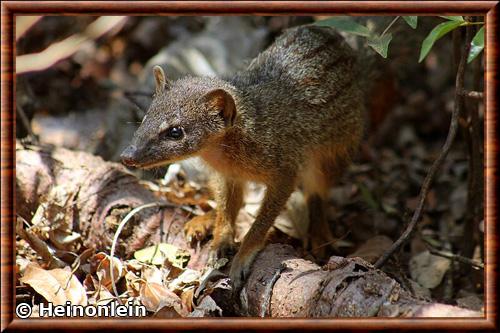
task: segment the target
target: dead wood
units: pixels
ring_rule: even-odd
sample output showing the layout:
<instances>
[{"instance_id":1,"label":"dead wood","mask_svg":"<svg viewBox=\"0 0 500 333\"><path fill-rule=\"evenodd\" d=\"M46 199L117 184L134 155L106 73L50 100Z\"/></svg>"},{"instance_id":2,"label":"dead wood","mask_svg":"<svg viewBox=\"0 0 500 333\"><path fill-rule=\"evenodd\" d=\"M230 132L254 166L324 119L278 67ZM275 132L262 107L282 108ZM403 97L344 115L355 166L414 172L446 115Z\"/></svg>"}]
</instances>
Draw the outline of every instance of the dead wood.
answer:
<instances>
[{"instance_id":1,"label":"dead wood","mask_svg":"<svg viewBox=\"0 0 500 333\"><path fill-rule=\"evenodd\" d=\"M327 265L321 267L310 261L299 258L295 250L289 245L271 244L257 256L250 276L242 293L246 308L241 311L250 316L269 317L426 317L481 317L482 313L444 304L430 302L416 298L402 288L398 282L360 258L331 257Z\"/></svg>"}]
</instances>

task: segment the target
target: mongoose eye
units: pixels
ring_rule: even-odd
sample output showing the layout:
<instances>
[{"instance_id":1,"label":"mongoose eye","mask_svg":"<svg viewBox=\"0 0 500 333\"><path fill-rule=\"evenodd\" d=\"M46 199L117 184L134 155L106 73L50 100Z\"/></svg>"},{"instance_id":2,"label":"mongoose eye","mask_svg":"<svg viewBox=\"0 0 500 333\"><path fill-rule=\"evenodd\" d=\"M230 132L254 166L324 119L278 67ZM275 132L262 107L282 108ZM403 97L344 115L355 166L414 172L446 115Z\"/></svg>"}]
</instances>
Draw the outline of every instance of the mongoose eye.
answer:
<instances>
[{"instance_id":1,"label":"mongoose eye","mask_svg":"<svg viewBox=\"0 0 500 333\"><path fill-rule=\"evenodd\" d=\"M181 127L177 127L175 126L167 129L165 133L168 138L173 138L171 139L177 140L181 139L183 136L184 135L183 130Z\"/></svg>"}]
</instances>

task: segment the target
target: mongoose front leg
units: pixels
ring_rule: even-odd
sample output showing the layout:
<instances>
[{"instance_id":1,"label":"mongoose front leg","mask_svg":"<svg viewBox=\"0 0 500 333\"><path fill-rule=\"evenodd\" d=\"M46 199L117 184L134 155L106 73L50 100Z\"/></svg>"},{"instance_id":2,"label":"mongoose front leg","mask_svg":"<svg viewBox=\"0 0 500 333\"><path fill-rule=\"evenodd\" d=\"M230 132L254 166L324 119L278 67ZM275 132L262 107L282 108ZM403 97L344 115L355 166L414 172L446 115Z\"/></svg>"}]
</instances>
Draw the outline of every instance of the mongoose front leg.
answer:
<instances>
[{"instance_id":1,"label":"mongoose front leg","mask_svg":"<svg viewBox=\"0 0 500 333\"><path fill-rule=\"evenodd\" d=\"M286 203L294 188L294 177L285 173L281 176L286 178L267 186L266 193L258 214L254 223L244 238L238 251L232 262L230 272L230 276L233 286L233 291L235 294L239 293L248 274L252 263L257 253L261 250L265 243L267 233L282 209Z\"/></svg>"},{"instance_id":2,"label":"mongoose front leg","mask_svg":"<svg viewBox=\"0 0 500 333\"><path fill-rule=\"evenodd\" d=\"M187 241L192 247L197 243L195 242L200 242L206 239L212 232L215 225L216 214L216 210L212 210L202 215L196 216L189 221L184 225L184 233Z\"/></svg>"},{"instance_id":3,"label":"mongoose front leg","mask_svg":"<svg viewBox=\"0 0 500 333\"><path fill-rule=\"evenodd\" d=\"M213 238L209 261L212 264L218 259L225 257L233 253L235 247L234 238L234 225L239 211L243 204L243 191L244 187L241 182L229 179L220 179L218 182L218 189L216 198L217 202L217 211L215 220L215 224L213 232Z\"/></svg>"}]
</instances>

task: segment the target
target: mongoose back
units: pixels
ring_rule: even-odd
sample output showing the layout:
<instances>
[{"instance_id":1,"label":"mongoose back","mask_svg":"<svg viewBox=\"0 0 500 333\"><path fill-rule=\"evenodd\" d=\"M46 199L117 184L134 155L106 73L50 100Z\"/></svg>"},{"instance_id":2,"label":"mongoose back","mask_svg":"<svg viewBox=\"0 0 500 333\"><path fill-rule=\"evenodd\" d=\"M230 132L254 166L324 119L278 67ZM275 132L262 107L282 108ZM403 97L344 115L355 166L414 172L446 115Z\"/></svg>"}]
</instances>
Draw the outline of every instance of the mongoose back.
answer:
<instances>
[{"instance_id":1,"label":"mongoose back","mask_svg":"<svg viewBox=\"0 0 500 333\"><path fill-rule=\"evenodd\" d=\"M153 70L156 82L156 89L152 103L133 139L132 144L121 154L124 164L140 167L154 167L193 156L200 156L216 173L218 179L216 192L217 211L202 222L193 220L186 225L187 236L201 235L211 229L209 220L213 221L212 259L224 256L234 247L234 222L243 203L244 188L247 181L256 181L266 185L266 193L256 219L241 244L231 264L230 276L235 290L239 290L258 251L263 247L267 233L295 188L300 185L306 195L310 217L311 248L316 249L332 239L325 215L324 202L329 188L348 164L362 137L364 100L358 87L356 56L340 35L330 28L307 25L287 30L267 49L251 62L247 69L225 78L205 77L186 77L170 83L158 65Z\"/></svg>"}]
</instances>

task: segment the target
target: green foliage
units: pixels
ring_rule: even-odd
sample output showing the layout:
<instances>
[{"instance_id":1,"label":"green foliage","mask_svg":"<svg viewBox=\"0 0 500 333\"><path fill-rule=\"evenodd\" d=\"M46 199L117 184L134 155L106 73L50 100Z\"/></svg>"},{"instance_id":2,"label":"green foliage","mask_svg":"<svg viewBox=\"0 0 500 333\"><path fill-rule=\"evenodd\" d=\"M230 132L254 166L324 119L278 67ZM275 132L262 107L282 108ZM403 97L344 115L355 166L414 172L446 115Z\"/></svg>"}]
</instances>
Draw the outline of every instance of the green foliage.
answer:
<instances>
[{"instance_id":1,"label":"green foliage","mask_svg":"<svg viewBox=\"0 0 500 333\"><path fill-rule=\"evenodd\" d=\"M417 28L417 24L418 16L403 16L403 18L408 25L413 29L415 29Z\"/></svg>"},{"instance_id":2,"label":"green foliage","mask_svg":"<svg viewBox=\"0 0 500 333\"><path fill-rule=\"evenodd\" d=\"M368 45L372 47L375 51L385 58L387 57L388 47L392 38L391 34L379 36L375 34L366 27L358 23L351 18L344 16L338 16L315 22L316 25L323 26L327 26L335 28L342 31L366 38L368 41Z\"/></svg>"},{"instance_id":3,"label":"green foliage","mask_svg":"<svg viewBox=\"0 0 500 333\"><path fill-rule=\"evenodd\" d=\"M326 26L333 27L339 30L344 31L356 35L364 37L370 37L372 34L370 30L366 27L360 24L359 24L349 17L343 16L339 16L337 17L333 17L315 22L316 25L321 26Z\"/></svg>"},{"instance_id":4,"label":"green foliage","mask_svg":"<svg viewBox=\"0 0 500 333\"><path fill-rule=\"evenodd\" d=\"M380 35L371 30L367 27L358 23L349 16L337 16L318 21L314 24L321 26L329 26L348 33L366 38L368 45L384 58L387 58L389 46L393 36L387 32L397 20L400 16L396 17L385 29ZM460 26L477 25L484 25L484 22L466 22L463 16L438 16L446 20L446 22L441 23L432 29L422 43L418 62L422 62L431 50L435 42L447 34ZM474 37L471 43L471 49L468 58L468 64L472 61L481 53L484 48L484 27L481 27ZM417 29L418 20L418 16L402 16L405 22L413 29Z\"/></svg>"},{"instance_id":5,"label":"green foliage","mask_svg":"<svg viewBox=\"0 0 500 333\"><path fill-rule=\"evenodd\" d=\"M481 53L484 48L484 26L479 29L474 37L471 42L471 48L468 56L467 63L471 62Z\"/></svg>"},{"instance_id":6,"label":"green foliage","mask_svg":"<svg viewBox=\"0 0 500 333\"><path fill-rule=\"evenodd\" d=\"M444 18L451 21L457 21L464 22L464 20L462 16L440 16L438 17Z\"/></svg>"},{"instance_id":7,"label":"green foliage","mask_svg":"<svg viewBox=\"0 0 500 333\"><path fill-rule=\"evenodd\" d=\"M449 32L453 30L462 25L463 25L464 21L450 20L451 21L444 22L436 26L428 35L423 41L419 58L420 63L427 55L430 51L435 42Z\"/></svg>"},{"instance_id":8,"label":"green foliage","mask_svg":"<svg viewBox=\"0 0 500 333\"><path fill-rule=\"evenodd\" d=\"M371 47L384 58L387 58L387 56L389 44L392 39L392 35L390 34L384 34L386 35L377 36L373 36L369 38L368 39L368 45Z\"/></svg>"}]
</instances>

